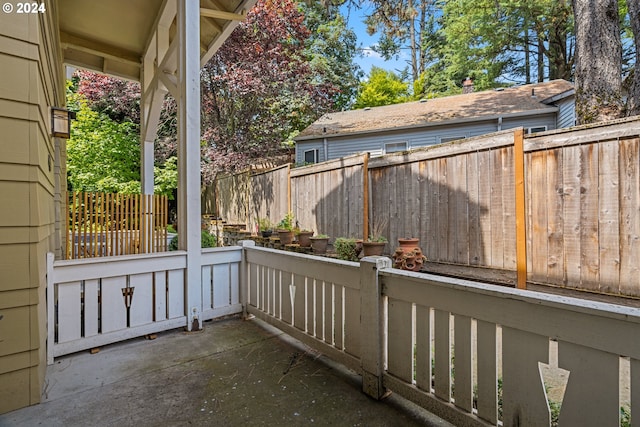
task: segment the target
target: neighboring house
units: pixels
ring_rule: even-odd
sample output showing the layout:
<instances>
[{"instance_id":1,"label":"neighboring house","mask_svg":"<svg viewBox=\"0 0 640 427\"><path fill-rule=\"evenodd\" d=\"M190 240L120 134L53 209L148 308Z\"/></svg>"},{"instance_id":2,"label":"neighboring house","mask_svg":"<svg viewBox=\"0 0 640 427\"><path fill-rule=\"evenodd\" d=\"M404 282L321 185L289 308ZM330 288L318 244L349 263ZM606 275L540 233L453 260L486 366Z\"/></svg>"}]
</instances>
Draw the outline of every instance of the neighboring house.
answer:
<instances>
[{"instance_id":1,"label":"neighboring house","mask_svg":"<svg viewBox=\"0 0 640 427\"><path fill-rule=\"evenodd\" d=\"M296 164L315 163L338 158L360 152L369 152L373 156L456 140L521 126L529 133L533 133L573 126L575 122L574 89L572 83L563 80L554 81L466 94L399 104L326 114L304 130L296 138Z\"/></svg>"}]
</instances>

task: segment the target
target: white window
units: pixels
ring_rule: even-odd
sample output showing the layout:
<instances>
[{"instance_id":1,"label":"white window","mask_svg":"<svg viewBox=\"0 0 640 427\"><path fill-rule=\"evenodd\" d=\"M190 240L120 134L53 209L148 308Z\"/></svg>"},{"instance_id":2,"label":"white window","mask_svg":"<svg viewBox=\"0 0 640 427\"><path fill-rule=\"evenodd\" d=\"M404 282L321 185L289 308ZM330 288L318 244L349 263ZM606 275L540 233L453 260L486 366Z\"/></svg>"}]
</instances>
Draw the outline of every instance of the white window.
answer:
<instances>
[{"instance_id":1,"label":"white window","mask_svg":"<svg viewBox=\"0 0 640 427\"><path fill-rule=\"evenodd\" d=\"M541 132L543 132L547 130L547 126L539 126L535 127L531 127L527 128L527 132L525 133L529 134Z\"/></svg>"},{"instance_id":2,"label":"white window","mask_svg":"<svg viewBox=\"0 0 640 427\"><path fill-rule=\"evenodd\" d=\"M406 141L405 142L387 143L385 143L384 148L384 152L385 154L397 152L407 151L408 147L406 146L408 145Z\"/></svg>"},{"instance_id":3,"label":"white window","mask_svg":"<svg viewBox=\"0 0 640 427\"><path fill-rule=\"evenodd\" d=\"M316 163L318 162L318 149L313 149L309 150L305 150L304 153L304 162L305 164Z\"/></svg>"},{"instance_id":4,"label":"white window","mask_svg":"<svg viewBox=\"0 0 640 427\"><path fill-rule=\"evenodd\" d=\"M461 135L459 136L445 137L441 137L440 140L441 143L444 143L461 139L465 139L466 137L465 135Z\"/></svg>"}]
</instances>

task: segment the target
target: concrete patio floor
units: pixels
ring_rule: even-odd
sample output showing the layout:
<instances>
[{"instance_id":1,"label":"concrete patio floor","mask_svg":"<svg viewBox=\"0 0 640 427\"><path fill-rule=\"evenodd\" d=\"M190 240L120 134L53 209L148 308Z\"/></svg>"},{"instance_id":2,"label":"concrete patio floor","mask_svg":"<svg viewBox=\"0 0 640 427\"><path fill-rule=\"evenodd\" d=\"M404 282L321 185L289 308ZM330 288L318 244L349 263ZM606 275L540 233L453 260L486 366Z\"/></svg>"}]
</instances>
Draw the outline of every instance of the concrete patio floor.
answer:
<instances>
[{"instance_id":1,"label":"concrete patio floor","mask_svg":"<svg viewBox=\"0 0 640 427\"><path fill-rule=\"evenodd\" d=\"M205 323L203 331L189 334L179 330L160 333L155 340L136 339L102 348L100 352L94 355L84 352L60 358L48 369L46 386L41 404L0 415L0 426L251 426L255 425L276 426L326 425L345 426L451 426L445 422L410 403L393 395L381 402L375 401L361 392L361 378L259 320L244 321L235 317L224 320Z\"/></svg>"}]
</instances>

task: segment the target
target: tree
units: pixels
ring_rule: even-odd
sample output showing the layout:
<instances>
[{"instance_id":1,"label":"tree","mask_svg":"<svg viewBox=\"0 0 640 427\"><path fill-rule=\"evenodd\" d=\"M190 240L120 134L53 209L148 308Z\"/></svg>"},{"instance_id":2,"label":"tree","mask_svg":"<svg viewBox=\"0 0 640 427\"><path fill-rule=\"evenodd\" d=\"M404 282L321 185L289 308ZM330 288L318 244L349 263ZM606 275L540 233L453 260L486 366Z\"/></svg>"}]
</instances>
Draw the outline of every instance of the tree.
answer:
<instances>
[{"instance_id":1,"label":"tree","mask_svg":"<svg viewBox=\"0 0 640 427\"><path fill-rule=\"evenodd\" d=\"M359 108L379 106L394 104L404 102L409 100L409 91L408 84L402 81L402 79L393 72L385 70L381 68L373 66L369 75L368 80L361 83L357 98L354 107Z\"/></svg>"},{"instance_id":2,"label":"tree","mask_svg":"<svg viewBox=\"0 0 640 427\"><path fill-rule=\"evenodd\" d=\"M87 100L81 95L72 93L72 85L68 83L68 104L71 109L76 111L76 120L72 121L71 136L67 143L67 163L68 181L72 189L76 191L104 192L113 193L140 193L140 156L138 131L136 125L129 121L118 123L112 120L107 114L94 111L89 108Z\"/></svg>"},{"instance_id":3,"label":"tree","mask_svg":"<svg viewBox=\"0 0 640 427\"><path fill-rule=\"evenodd\" d=\"M203 137L205 141L203 175L206 182L210 181L218 171L230 171L243 168L256 159L273 158L285 153L294 136L323 113L334 109L340 90L331 77L321 74L322 67L313 68L307 59L307 41L312 35L304 23L305 19L293 0L260 0L248 14L246 21L239 25L230 37L203 69L202 78Z\"/></svg>"},{"instance_id":4,"label":"tree","mask_svg":"<svg viewBox=\"0 0 640 427\"><path fill-rule=\"evenodd\" d=\"M455 70L466 71L468 75L485 75L490 88L497 79L528 83L560 78L570 80L573 60L573 24L571 7L568 0L534 0L526 2L479 0L460 0L455 2L444 2L440 30L445 36L446 40L440 56L448 62L447 67ZM458 79L465 76L456 75Z\"/></svg>"},{"instance_id":5,"label":"tree","mask_svg":"<svg viewBox=\"0 0 640 427\"><path fill-rule=\"evenodd\" d=\"M623 116L623 105L621 93L622 83L622 48L620 38L620 30L617 0L572 0L575 15L576 47L576 64L575 75L576 97L576 113L578 124L589 123L613 119Z\"/></svg>"},{"instance_id":6,"label":"tree","mask_svg":"<svg viewBox=\"0 0 640 427\"><path fill-rule=\"evenodd\" d=\"M411 79L415 82L427 66L424 38L428 35L428 26L431 19L435 14L436 6L436 1L432 0L372 0L368 2L373 6L373 11L365 20L369 34L381 33L378 45L373 48L387 60L398 55L404 49L409 51L410 58L409 62Z\"/></svg>"},{"instance_id":7,"label":"tree","mask_svg":"<svg viewBox=\"0 0 640 427\"><path fill-rule=\"evenodd\" d=\"M69 80L67 84L67 103L69 108L76 112L76 119L72 121L71 136L67 143L67 169L69 186L75 191L135 194L140 192L140 149L138 124L126 119L119 123L104 111L100 112L90 108L91 103L83 94L74 92L79 87ZM176 158L172 157L154 168L156 185L154 193L166 195L173 199L173 191L177 186L177 173Z\"/></svg>"},{"instance_id":8,"label":"tree","mask_svg":"<svg viewBox=\"0 0 640 427\"><path fill-rule=\"evenodd\" d=\"M628 94L629 92L626 111L627 116L640 115L640 0L627 0L628 12L629 16L635 18L630 20L630 25L633 36L634 34L635 60L635 67L628 77Z\"/></svg>"},{"instance_id":9,"label":"tree","mask_svg":"<svg viewBox=\"0 0 640 427\"><path fill-rule=\"evenodd\" d=\"M334 3L330 2L326 3L310 0L299 2L299 8L305 17L304 23L310 32L310 36L307 40L305 56L317 81L323 81L337 88L333 101L335 110L344 110L350 108L355 99L359 85L359 81L363 74L361 68L353 61L358 53L356 33L352 30L347 28L345 20L338 7L341 2Z\"/></svg>"},{"instance_id":10,"label":"tree","mask_svg":"<svg viewBox=\"0 0 640 427\"><path fill-rule=\"evenodd\" d=\"M73 79L78 93L82 95L86 98L87 104L92 110L107 115L110 119L119 123L126 121L139 125L140 121L140 87L139 83L124 80L85 70L77 70L74 74Z\"/></svg>"}]
</instances>

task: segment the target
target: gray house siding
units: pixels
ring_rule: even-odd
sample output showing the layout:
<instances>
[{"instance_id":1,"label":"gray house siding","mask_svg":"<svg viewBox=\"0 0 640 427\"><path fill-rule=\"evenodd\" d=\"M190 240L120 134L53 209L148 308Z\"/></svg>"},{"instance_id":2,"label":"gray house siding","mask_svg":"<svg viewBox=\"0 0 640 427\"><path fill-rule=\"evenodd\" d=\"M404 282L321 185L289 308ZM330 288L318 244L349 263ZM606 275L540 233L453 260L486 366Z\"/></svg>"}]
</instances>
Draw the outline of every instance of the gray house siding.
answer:
<instances>
[{"instance_id":1,"label":"gray house siding","mask_svg":"<svg viewBox=\"0 0 640 427\"><path fill-rule=\"evenodd\" d=\"M544 127L548 130L573 126L575 121L574 104L574 98L570 97L557 102L557 112L546 110L544 114L521 115L501 118L497 115L489 119L448 124L444 123L432 126L380 131L362 132L363 133L327 137L327 159L324 155L323 139L310 139L296 142L296 162L300 164L304 163L304 152L311 149L319 149L318 161L322 161L340 158L357 153L368 152L373 156L379 156L385 154L385 144L406 143L406 150L441 143L454 139L468 138L502 130L514 128L522 126L525 130Z\"/></svg>"},{"instance_id":2,"label":"gray house siding","mask_svg":"<svg viewBox=\"0 0 640 427\"><path fill-rule=\"evenodd\" d=\"M305 141L306 143L302 145L298 144L296 146L296 158L295 160L296 164L305 164L304 158L305 152L309 150L317 149L317 162L323 162L327 160L333 158L331 157L326 158L325 153L323 140L314 140L310 141Z\"/></svg>"},{"instance_id":3,"label":"gray house siding","mask_svg":"<svg viewBox=\"0 0 640 427\"><path fill-rule=\"evenodd\" d=\"M527 133L527 129L532 128L546 127L546 130L556 130L556 114L548 114L546 115L527 117L520 117L504 119L502 125L502 130L510 129L522 126Z\"/></svg>"},{"instance_id":4,"label":"gray house siding","mask_svg":"<svg viewBox=\"0 0 640 427\"><path fill-rule=\"evenodd\" d=\"M559 109L558 118L557 128L565 128L574 126L576 122L575 111L575 100L572 96L570 99L566 99L558 103L557 105Z\"/></svg>"}]
</instances>

